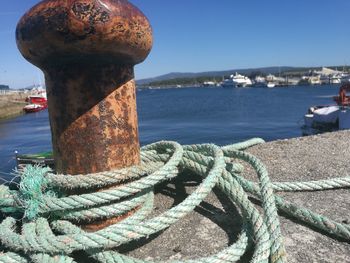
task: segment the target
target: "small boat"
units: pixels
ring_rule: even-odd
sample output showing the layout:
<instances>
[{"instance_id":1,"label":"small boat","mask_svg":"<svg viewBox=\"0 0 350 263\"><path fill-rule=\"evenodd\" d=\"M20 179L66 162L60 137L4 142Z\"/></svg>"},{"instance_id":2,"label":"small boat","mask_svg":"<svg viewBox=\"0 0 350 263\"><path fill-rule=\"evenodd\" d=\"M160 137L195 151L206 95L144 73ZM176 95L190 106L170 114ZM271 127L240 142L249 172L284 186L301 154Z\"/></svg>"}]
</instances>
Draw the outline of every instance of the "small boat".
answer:
<instances>
[{"instance_id":1,"label":"small boat","mask_svg":"<svg viewBox=\"0 0 350 263\"><path fill-rule=\"evenodd\" d=\"M205 81L202 86L205 87L214 87L218 84L216 82L212 81Z\"/></svg>"},{"instance_id":2,"label":"small boat","mask_svg":"<svg viewBox=\"0 0 350 263\"><path fill-rule=\"evenodd\" d=\"M44 152L40 154L19 154L16 150L15 152L16 168L13 173L14 175L18 175L22 174L27 165L37 166L44 167L50 167L53 172L55 167L54 165L54 161L53 157L52 152ZM20 176L16 176L10 181L5 183L5 185L9 186L11 190L18 190L19 185L21 180Z\"/></svg>"},{"instance_id":3,"label":"small boat","mask_svg":"<svg viewBox=\"0 0 350 263\"><path fill-rule=\"evenodd\" d=\"M15 157L17 165L17 169L22 169L27 165L33 165L48 166L52 168L54 168L54 161L53 157L52 152L46 152L38 154L20 154L19 155L17 151L15 151Z\"/></svg>"},{"instance_id":4,"label":"small boat","mask_svg":"<svg viewBox=\"0 0 350 263\"><path fill-rule=\"evenodd\" d=\"M26 102L29 104L22 109L27 113L31 113L38 112L44 110L48 107L46 93L43 93L39 95L33 95L26 98Z\"/></svg>"},{"instance_id":5,"label":"small boat","mask_svg":"<svg viewBox=\"0 0 350 263\"><path fill-rule=\"evenodd\" d=\"M41 111L47 108L47 104L30 104L26 105L23 109L26 113L32 113Z\"/></svg>"},{"instance_id":6,"label":"small boat","mask_svg":"<svg viewBox=\"0 0 350 263\"><path fill-rule=\"evenodd\" d=\"M270 74L266 76L267 88L273 88L282 83L285 83L285 79L281 77L277 77L274 75Z\"/></svg>"},{"instance_id":7,"label":"small boat","mask_svg":"<svg viewBox=\"0 0 350 263\"><path fill-rule=\"evenodd\" d=\"M320 75L307 75L309 76L304 76L300 79L299 84L300 85L320 85L322 84Z\"/></svg>"},{"instance_id":8,"label":"small boat","mask_svg":"<svg viewBox=\"0 0 350 263\"><path fill-rule=\"evenodd\" d=\"M347 95L347 92L350 92L350 84L346 84L340 88L339 95L334 97L334 101L336 102L336 105L328 105L316 106L310 107L307 113L304 117L304 124L302 127L302 131L303 135L309 135L340 130L350 129L350 95Z\"/></svg>"},{"instance_id":9,"label":"small boat","mask_svg":"<svg viewBox=\"0 0 350 263\"><path fill-rule=\"evenodd\" d=\"M334 75L330 77L330 84L341 84L341 79L338 75Z\"/></svg>"},{"instance_id":10,"label":"small boat","mask_svg":"<svg viewBox=\"0 0 350 263\"><path fill-rule=\"evenodd\" d=\"M266 88L273 88L277 85L276 84L272 82L268 82L266 86L268 87Z\"/></svg>"},{"instance_id":11,"label":"small boat","mask_svg":"<svg viewBox=\"0 0 350 263\"><path fill-rule=\"evenodd\" d=\"M42 95L33 95L35 96L31 96L27 97L25 101L28 103L36 104L47 103L47 99L46 96Z\"/></svg>"}]
</instances>

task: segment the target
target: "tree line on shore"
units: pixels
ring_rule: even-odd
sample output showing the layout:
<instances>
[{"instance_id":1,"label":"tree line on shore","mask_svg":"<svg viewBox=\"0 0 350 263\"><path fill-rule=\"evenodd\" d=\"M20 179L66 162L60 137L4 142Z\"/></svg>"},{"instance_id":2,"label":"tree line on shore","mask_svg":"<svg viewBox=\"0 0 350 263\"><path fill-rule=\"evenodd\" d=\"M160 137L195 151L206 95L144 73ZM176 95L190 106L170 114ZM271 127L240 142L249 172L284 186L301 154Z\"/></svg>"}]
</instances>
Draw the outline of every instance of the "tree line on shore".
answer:
<instances>
[{"instance_id":1,"label":"tree line on shore","mask_svg":"<svg viewBox=\"0 0 350 263\"><path fill-rule=\"evenodd\" d=\"M226 74L221 75L215 74L217 75L211 75L209 74L205 76L193 77L186 77L174 78L156 81L153 81L139 85L141 87L147 87L152 86L150 87L163 86L174 86L179 85L186 86L193 85L195 86L200 85L206 82L210 82L219 83L230 76ZM294 68L283 71L276 70L276 72L267 72L258 69L247 72L246 71L242 72L239 70L236 71L237 73L247 75L250 79L254 79L258 76L265 77L269 74L273 74L277 75L281 77L298 77L300 78L309 72L315 70L319 69L321 67L310 67L306 68L305 67L301 68ZM340 68L344 71L349 72L350 66L333 66L328 68L330 68L335 70ZM230 73L233 74L234 72Z\"/></svg>"}]
</instances>

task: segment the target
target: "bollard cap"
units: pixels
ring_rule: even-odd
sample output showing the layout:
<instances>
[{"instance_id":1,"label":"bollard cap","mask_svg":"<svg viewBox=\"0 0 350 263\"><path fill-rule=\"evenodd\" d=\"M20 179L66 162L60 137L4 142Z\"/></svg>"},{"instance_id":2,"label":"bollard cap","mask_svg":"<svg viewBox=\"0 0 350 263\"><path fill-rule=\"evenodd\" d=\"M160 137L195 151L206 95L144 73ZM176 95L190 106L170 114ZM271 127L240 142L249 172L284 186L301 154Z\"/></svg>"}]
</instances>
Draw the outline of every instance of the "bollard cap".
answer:
<instances>
[{"instance_id":1,"label":"bollard cap","mask_svg":"<svg viewBox=\"0 0 350 263\"><path fill-rule=\"evenodd\" d=\"M152 30L148 20L141 11L126 0L45 0L36 5L23 16L17 25L16 34L17 44L22 54L28 61L41 68L58 66L62 64L89 63L102 64L106 63L133 65L140 63L147 57L152 47Z\"/></svg>"}]
</instances>

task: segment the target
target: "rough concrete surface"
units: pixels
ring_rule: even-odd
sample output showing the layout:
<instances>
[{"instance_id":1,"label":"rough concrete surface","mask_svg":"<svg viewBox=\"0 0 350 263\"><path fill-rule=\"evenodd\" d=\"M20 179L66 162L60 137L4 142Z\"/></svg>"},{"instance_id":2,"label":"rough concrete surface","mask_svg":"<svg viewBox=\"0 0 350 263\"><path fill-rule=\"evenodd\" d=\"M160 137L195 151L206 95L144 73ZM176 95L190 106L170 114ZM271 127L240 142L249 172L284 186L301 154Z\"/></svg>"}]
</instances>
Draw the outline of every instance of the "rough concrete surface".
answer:
<instances>
[{"instance_id":1,"label":"rough concrete surface","mask_svg":"<svg viewBox=\"0 0 350 263\"><path fill-rule=\"evenodd\" d=\"M214 192L193 212L161 234L137 244L120 249L124 252L139 259L158 260L179 260L192 259L211 255L225 248L236 240L241 228L241 216L235 207L231 205L219 191ZM316 180L337 177L350 176L350 131L345 131L314 136L278 141L252 147L248 151L260 158L267 167L272 181L303 181ZM299 224L290 218L281 215L280 220L289 262L350 262L350 243L334 239L318 231ZM350 222L350 189L335 190L319 192L279 193L282 197L291 202L327 216L339 222ZM157 188L155 215L178 203L198 185L198 178L187 175L183 175L171 183ZM253 172L248 167L243 174L247 178L256 180ZM250 262L250 251L243 257L242 262Z\"/></svg>"},{"instance_id":2,"label":"rough concrete surface","mask_svg":"<svg viewBox=\"0 0 350 263\"><path fill-rule=\"evenodd\" d=\"M17 94L12 94L0 95L0 120L8 118L17 116L21 114L23 114L23 108L26 104L25 99L27 95L24 93L15 93Z\"/></svg>"}]
</instances>

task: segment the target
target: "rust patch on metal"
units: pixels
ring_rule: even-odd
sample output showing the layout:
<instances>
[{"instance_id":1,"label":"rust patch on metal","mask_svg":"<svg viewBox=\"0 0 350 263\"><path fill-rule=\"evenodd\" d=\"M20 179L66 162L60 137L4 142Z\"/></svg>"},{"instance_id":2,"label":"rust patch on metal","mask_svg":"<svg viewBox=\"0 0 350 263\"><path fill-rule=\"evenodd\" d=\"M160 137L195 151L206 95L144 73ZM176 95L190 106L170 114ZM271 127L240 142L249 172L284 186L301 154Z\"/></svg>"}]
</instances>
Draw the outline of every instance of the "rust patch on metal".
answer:
<instances>
[{"instance_id":1,"label":"rust patch on metal","mask_svg":"<svg viewBox=\"0 0 350 263\"><path fill-rule=\"evenodd\" d=\"M87 20L91 24L98 22L107 23L110 17L108 12L104 10L103 11L103 7L96 7L96 3L87 3L75 2L72 7L72 10L76 17L80 19L81 20Z\"/></svg>"},{"instance_id":2,"label":"rust patch on metal","mask_svg":"<svg viewBox=\"0 0 350 263\"><path fill-rule=\"evenodd\" d=\"M17 44L24 57L34 64L41 68L61 64L74 63L79 60L103 62L112 63L135 64L142 62L147 56L151 49L153 44L152 33L152 29L146 17L136 8L126 0L47 0L41 2L26 13L18 23L16 31ZM41 53L37 56L32 56L29 51L34 46Z\"/></svg>"},{"instance_id":3,"label":"rust patch on metal","mask_svg":"<svg viewBox=\"0 0 350 263\"><path fill-rule=\"evenodd\" d=\"M24 57L34 64L42 68L45 73L47 83L50 119L52 129L54 153L57 168L59 172L72 174L98 172L131 165L139 163L139 150L135 90L135 84L133 80L133 65L142 61L146 58L152 46L152 30L146 17L136 8L126 0L47 0L41 2L26 13L18 24L16 32L18 46Z\"/></svg>"},{"instance_id":4,"label":"rust patch on metal","mask_svg":"<svg viewBox=\"0 0 350 263\"><path fill-rule=\"evenodd\" d=\"M45 0L36 5L23 16L19 22L16 31L17 44L23 56L30 62L42 69L45 73L54 156L57 172L67 174L86 174L111 170L140 164L140 150L138 133L134 75L133 66L143 61L148 55L152 47L152 29L146 17L135 7L126 0ZM91 225L91 229L99 229L119 220L120 217Z\"/></svg>"},{"instance_id":5,"label":"rust patch on metal","mask_svg":"<svg viewBox=\"0 0 350 263\"><path fill-rule=\"evenodd\" d=\"M139 164L139 144L137 124L137 116L135 94L135 86L132 70L128 67L112 66L94 68L90 66L66 70L48 70L46 74L53 143L57 169L62 173L81 174L104 171Z\"/></svg>"}]
</instances>

